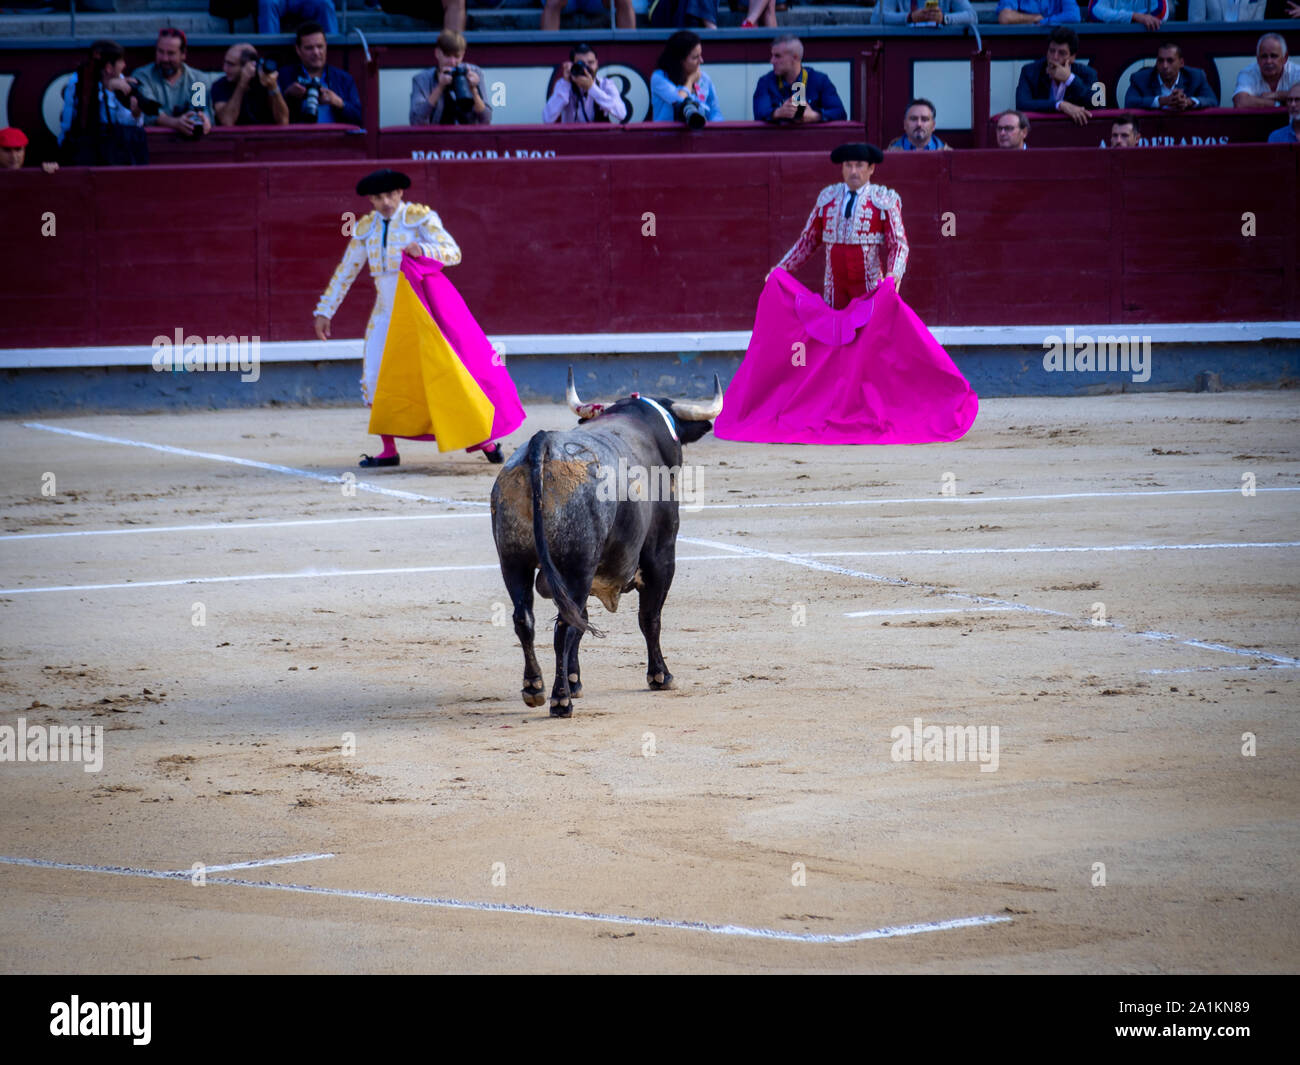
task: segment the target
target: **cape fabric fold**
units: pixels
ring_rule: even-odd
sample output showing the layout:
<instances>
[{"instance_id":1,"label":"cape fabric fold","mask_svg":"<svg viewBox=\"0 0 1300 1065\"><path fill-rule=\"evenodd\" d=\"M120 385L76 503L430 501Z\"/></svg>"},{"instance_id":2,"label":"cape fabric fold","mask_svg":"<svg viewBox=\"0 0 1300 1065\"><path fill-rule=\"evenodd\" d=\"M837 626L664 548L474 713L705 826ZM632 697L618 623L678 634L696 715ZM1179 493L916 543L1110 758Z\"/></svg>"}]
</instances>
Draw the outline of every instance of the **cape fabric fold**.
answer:
<instances>
[{"instance_id":1,"label":"cape fabric fold","mask_svg":"<svg viewBox=\"0 0 1300 1065\"><path fill-rule=\"evenodd\" d=\"M871 296L857 299L838 312L780 268L773 270L760 297L753 333L745 358L726 391L723 410L713 424L718 438L754 442L824 444L902 444L953 441L963 436L977 417L978 398L943 348L899 296L889 278Z\"/></svg>"},{"instance_id":2,"label":"cape fabric fold","mask_svg":"<svg viewBox=\"0 0 1300 1065\"><path fill-rule=\"evenodd\" d=\"M431 258L404 256L371 412L369 433L437 440L440 452L466 448L504 437L519 427L526 417L509 374L452 284L442 275L443 264Z\"/></svg>"}]
</instances>

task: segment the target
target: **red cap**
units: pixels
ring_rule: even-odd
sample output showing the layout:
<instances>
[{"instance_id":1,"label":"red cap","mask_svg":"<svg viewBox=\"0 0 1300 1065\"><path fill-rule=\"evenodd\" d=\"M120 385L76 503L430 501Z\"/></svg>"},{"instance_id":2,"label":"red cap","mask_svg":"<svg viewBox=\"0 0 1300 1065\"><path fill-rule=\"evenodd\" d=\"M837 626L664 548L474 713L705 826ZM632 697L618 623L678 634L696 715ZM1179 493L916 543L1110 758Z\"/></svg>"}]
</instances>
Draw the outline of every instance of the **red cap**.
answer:
<instances>
[{"instance_id":1,"label":"red cap","mask_svg":"<svg viewBox=\"0 0 1300 1065\"><path fill-rule=\"evenodd\" d=\"M28 139L21 129L14 127L8 127L0 130L0 147L12 149L17 148L28 146Z\"/></svg>"}]
</instances>

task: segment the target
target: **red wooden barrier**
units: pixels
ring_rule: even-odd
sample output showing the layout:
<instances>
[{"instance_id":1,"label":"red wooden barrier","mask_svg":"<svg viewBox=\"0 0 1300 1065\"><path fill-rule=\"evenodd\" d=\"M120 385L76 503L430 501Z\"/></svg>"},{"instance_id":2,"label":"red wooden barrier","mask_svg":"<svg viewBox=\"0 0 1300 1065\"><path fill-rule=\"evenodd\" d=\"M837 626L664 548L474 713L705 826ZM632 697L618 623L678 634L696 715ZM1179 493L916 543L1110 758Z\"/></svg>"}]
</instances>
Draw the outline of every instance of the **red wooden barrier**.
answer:
<instances>
[{"instance_id":1,"label":"red wooden barrier","mask_svg":"<svg viewBox=\"0 0 1300 1065\"><path fill-rule=\"evenodd\" d=\"M931 325L1071 324L1300 319L1295 260L1299 150L1286 146L1248 145L1211 148L890 153L875 176L900 192L912 251L902 294ZM839 177L821 153L756 154L404 163L415 184L409 197L435 206L466 257L450 275L486 328L494 334L748 329L765 272L797 237L818 189ZM185 333L258 335L265 341L310 339L312 308L344 249L343 212L369 210L352 186L374 163L357 162L86 169L5 173L0 248L5 273L0 295L5 347L150 344L154 336ZM364 275L335 323L334 336L360 336L373 291ZM814 259L800 275L812 288L820 287L821 263Z\"/></svg>"}]
</instances>

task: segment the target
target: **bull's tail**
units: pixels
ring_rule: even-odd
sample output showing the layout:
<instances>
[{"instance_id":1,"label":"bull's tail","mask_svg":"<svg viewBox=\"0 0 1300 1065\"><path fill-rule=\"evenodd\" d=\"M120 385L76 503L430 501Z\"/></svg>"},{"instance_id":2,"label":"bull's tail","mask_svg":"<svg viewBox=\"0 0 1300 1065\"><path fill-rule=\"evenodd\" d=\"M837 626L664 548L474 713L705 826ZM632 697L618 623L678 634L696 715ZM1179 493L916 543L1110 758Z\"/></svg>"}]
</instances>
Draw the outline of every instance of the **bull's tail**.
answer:
<instances>
[{"instance_id":1,"label":"bull's tail","mask_svg":"<svg viewBox=\"0 0 1300 1065\"><path fill-rule=\"evenodd\" d=\"M544 525L542 504L546 434L539 432L530 441L526 459L529 471L531 484L534 537L540 568L551 590L560 618L568 625L580 631L598 637L605 635L582 618L582 609L573 599L554 563L547 543Z\"/></svg>"}]
</instances>

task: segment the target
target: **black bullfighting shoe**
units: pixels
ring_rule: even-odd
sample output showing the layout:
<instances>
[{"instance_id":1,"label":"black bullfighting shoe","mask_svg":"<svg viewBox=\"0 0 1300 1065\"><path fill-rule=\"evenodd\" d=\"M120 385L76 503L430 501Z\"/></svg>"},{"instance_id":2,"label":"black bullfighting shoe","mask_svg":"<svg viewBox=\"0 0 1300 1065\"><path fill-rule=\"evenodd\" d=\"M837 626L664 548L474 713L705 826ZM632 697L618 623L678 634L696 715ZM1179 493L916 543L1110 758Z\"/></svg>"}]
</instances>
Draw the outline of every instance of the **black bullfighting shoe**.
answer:
<instances>
[{"instance_id":1,"label":"black bullfighting shoe","mask_svg":"<svg viewBox=\"0 0 1300 1065\"><path fill-rule=\"evenodd\" d=\"M363 468L384 467L395 467L400 465L400 455L396 454L385 457L375 457L363 454L359 467Z\"/></svg>"},{"instance_id":2,"label":"black bullfighting shoe","mask_svg":"<svg viewBox=\"0 0 1300 1065\"><path fill-rule=\"evenodd\" d=\"M490 463L495 464L502 464L504 461L504 454L498 442L489 449L483 449L485 455Z\"/></svg>"}]
</instances>

